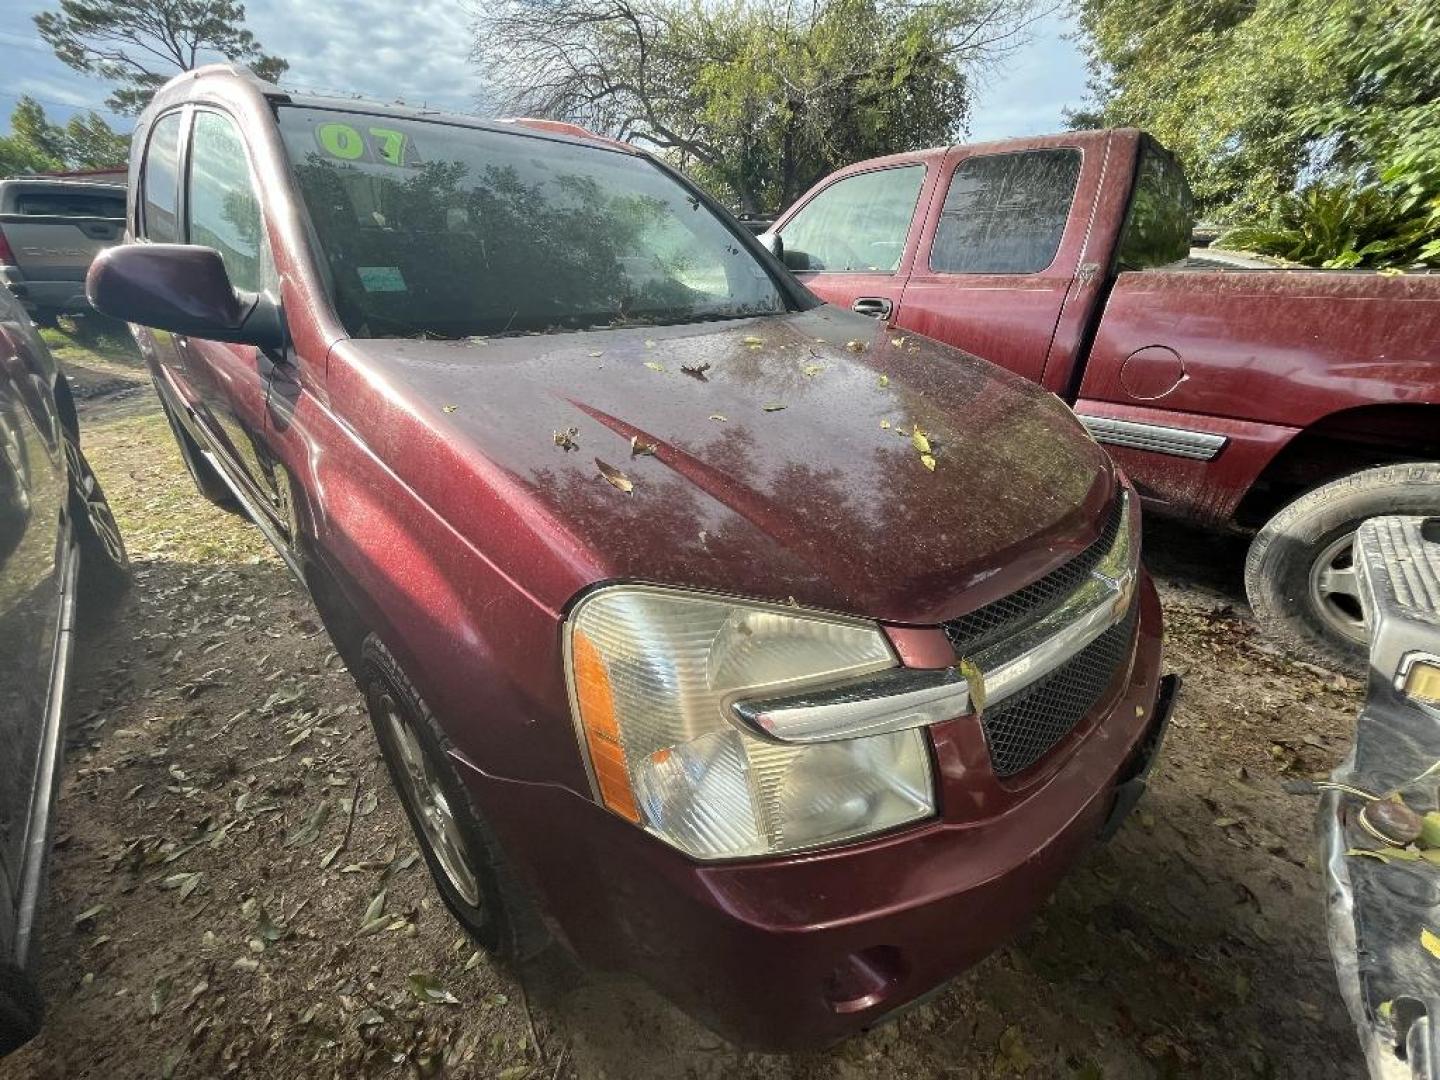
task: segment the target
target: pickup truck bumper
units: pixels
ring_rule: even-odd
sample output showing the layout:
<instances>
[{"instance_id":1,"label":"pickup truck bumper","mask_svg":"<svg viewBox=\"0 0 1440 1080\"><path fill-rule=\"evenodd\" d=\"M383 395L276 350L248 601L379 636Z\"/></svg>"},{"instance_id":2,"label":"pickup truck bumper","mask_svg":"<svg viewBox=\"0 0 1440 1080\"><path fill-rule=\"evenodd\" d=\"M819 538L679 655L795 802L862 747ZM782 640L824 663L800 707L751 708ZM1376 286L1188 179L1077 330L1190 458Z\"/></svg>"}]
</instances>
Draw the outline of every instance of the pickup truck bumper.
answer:
<instances>
[{"instance_id":1,"label":"pickup truck bumper","mask_svg":"<svg viewBox=\"0 0 1440 1080\"><path fill-rule=\"evenodd\" d=\"M1355 792L1367 792L1386 800L1397 794L1417 816L1440 809L1440 702L1414 693L1416 666L1430 664L1440 673L1440 519L1390 518L1368 520L1357 533L1355 563L1372 636L1368 697L1358 720L1353 751L1331 776L1335 787L1324 791L1319 812L1330 945L1343 998L1355 1024L1372 1079L1440 1078L1440 960L1422 944L1422 930L1440 934L1440 866L1410 848L1382 843L1361 825L1360 812L1371 800Z\"/></svg>"},{"instance_id":2,"label":"pickup truck bumper","mask_svg":"<svg viewBox=\"0 0 1440 1080\"><path fill-rule=\"evenodd\" d=\"M18 267L10 266L0 266L0 281L22 304L32 316L39 309L55 314L82 314L92 310L85 293L85 280L41 281L29 281Z\"/></svg>"},{"instance_id":3,"label":"pickup truck bumper","mask_svg":"<svg viewBox=\"0 0 1440 1080\"><path fill-rule=\"evenodd\" d=\"M1021 931L1089 844L1135 804L1168 719L1176 681L1160 677L1160 608L1148 576L1141 587L1141 611L1131 661L1089 732L1056 769L1003 812L977 820L934 820L859 844L771 860L697 863L567 789L499 780L466 767L467 785L560 935L580 958L595 967L637 973L693 1015L738 1044L773 1050L821 1047L879 1022L969 967Z\"/></svg>"}]
</instances>

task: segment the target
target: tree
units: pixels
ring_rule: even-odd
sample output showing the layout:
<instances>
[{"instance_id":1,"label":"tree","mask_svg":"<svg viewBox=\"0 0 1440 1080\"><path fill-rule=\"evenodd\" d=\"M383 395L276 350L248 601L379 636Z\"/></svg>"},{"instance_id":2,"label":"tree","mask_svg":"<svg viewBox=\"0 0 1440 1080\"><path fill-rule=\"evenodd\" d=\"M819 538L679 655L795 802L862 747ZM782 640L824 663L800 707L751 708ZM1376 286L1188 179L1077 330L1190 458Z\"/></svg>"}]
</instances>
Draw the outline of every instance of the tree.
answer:
<instances>
[{"instance_id":1,"label":"tree","mask_svg":"<svg viewBox=\"0 0 1440 1080\"><path fill-rule=\"evenodd\" d=\"M178 72L190 70L216 56L248 65L258 76L273 81L288 70L288 61L264 53L252 33L243 27L245 8L235 0L59 0L59 11L42 12L33 17L42 38L52 47L58 58L75 70L121 84L106 103L119 114L135 114L142 110L156 89Z\"/></svg>"},{"instance_id":2,"label":"tree","mask_svg":"<svg viewBox=\"0 0 1440 1080\"><path fill-rule=\"evenodd\" d=\"M948 141L964 133L973 76L1021 42L1034 17L1035 0L621 0L574 0L564 3L500 0L477 20L474 56L497 86L509 88L498 103L505 111L570 120L665 151L697 178L750 212L782 208L830 170L859 159Z\"/></svg>"},{"instance_id":3,"label":"tree","mask_svg":"<svg viewBox=\"0 0 1440 1080\"><path fill-rule=\"evenodd\" d=\"M1436 129L1440 107L1440 0L1145 0L1075 0L1092 72L1092 104L1085 119L1147 127L1182 158L1202 208L1237 219L1264 216L1284 196L1313 183L1354 187L1377 180L1407 134L1417 138Z\"/></svg>"},{"instance_id":4,"label":"tree","mask_svg":"<svg viewBox=\"0 0 1440 1080\"><path fill-rule=\"evenodd\" d=\"M0 137L0 176L67 169L100 168L125 165L128 158L129 135L117 132L96 112L74 115L64 126L50 122L42 106L32 98L22 95L10 117L11 135Z\"/></svg>"}]
</instances>

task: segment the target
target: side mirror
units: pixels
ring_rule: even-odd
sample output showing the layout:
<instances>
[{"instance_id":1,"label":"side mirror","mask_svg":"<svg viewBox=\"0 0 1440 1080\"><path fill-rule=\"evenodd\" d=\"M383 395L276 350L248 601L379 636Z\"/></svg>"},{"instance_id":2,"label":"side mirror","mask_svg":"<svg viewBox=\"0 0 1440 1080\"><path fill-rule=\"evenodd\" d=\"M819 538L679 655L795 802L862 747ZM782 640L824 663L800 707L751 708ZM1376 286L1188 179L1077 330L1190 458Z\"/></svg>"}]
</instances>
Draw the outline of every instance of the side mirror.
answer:
<instances>
[{"instance_id":1,"label":"side mirror","mask_svg":"<svg viewBox=\"0 0 1440 1080\"><path fill-rule=\"evenodd\" d=\"M784 257L784 244L780 235L772 231L766 231L759 234L757 238L763 247L783 263Z\"/></svg>"},{"instance_id":2,"label":"side mirror","mask_svg":"<svg viewBox=\"0 0 1440 1080\"><path fill-rule=\"evenodd\" d=\"M237 291L231 284L223 262L216 249L193 245L135 243L106 248L93 259L86 278L86 296L99 312L132 323L198 338L271 348L281 347L284 337L278 305L264 295Z\"/></svg>"}]
</instances>

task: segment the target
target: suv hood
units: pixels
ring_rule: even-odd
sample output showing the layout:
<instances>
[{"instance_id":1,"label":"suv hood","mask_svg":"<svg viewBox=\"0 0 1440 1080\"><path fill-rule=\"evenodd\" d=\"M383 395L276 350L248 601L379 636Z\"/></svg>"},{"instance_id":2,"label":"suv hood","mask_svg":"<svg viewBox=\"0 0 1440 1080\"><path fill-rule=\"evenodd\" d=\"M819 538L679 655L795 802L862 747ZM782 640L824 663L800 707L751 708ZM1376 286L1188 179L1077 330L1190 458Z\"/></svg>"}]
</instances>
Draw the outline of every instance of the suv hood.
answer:
<instances>
[{"instance_id":1,"label":"suv hood","mask_svg":"<svg viewBox=\"0 0 1440 1080\"><path fill-rule=\"evenodd\" d=\"M331 391L364 440L426 501L538 599L559 609L582 587L606 578L647 581L797 603L896 622L929 623L953 617L1026 585L1096 539L1117 481L1108 458L1056 397L966 353L832 307L806 312L762 319L468 341L348 340L335 346L344 363L331 363ZM457 470L501 495L514 513L504 515L457 483ZM930 444L935 468L927 468L913 433L917 425ZM366 387L347 409L342 399Z\"/></svg>"}]
</instances>

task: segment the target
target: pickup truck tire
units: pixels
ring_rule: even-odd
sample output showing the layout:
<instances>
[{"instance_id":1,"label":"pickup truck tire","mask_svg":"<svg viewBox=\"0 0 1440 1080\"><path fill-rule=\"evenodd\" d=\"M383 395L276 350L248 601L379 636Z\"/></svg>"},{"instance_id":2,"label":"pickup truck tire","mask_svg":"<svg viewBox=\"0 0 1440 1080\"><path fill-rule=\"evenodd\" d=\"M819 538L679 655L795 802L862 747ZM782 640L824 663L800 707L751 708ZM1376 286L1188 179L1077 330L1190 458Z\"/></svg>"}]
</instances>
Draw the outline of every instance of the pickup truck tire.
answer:
<instances>
[{"instance_id":1,"label":"pickup truck tire","mask_svg":"<svg viewBox=\"0 0 1440 1080\"><path fill-rule=\"evenodd\" d=\"M44 1014L43 1001L30 975L8 963L0 962L0 1057L25 1044L39 1032Z\"/></svg>"},{"instance_id":2,"label":"pickup truck tire","mask_svg":"<svg viewBox=\"0 0 1440 1080\"><path fill-rule=\"evenodd\" d=\"M1301 652L1352 671L1362 669L1367 657L1367 633L1361 617L1350 552L1352 538L1361 521L1382 514L1440 514L1440 463L1406 463L1362 470L1310 490L1283 508L1258 531L1250 547L1245 566L1245 589L1256 616L1270 634Z\"/></svg>"},{"instance_id":3,"label":"pickup truck tire","mask_svg":"<svg viewBox=\"0 0 1440 1080\"><path fill-rule=\"evenodd\" d=\"M68 508L74 537L80 551L79 600L82 610L87 614L104 616L108 614L128 589L131 582L128 554L119 528L102 487L81 450L75 435L66 430L65 445L70 487Z\"/></svg>"},{"instance_id":4,"label":"pickup truck tire","mask_svg":"<svg viewBox=\"0 0 1440 1080\"><path fill-rule=\"evenodd\" d=\"M535 907L511 869L493 833L471 801L449 755L451 744L389 650L371 633L361 647L361 682L375 731L390 776L442 899L465 929L486 950L505 960L520 961L540 953L549 942L549 935Z\"/></svg>"}]
</instances>

